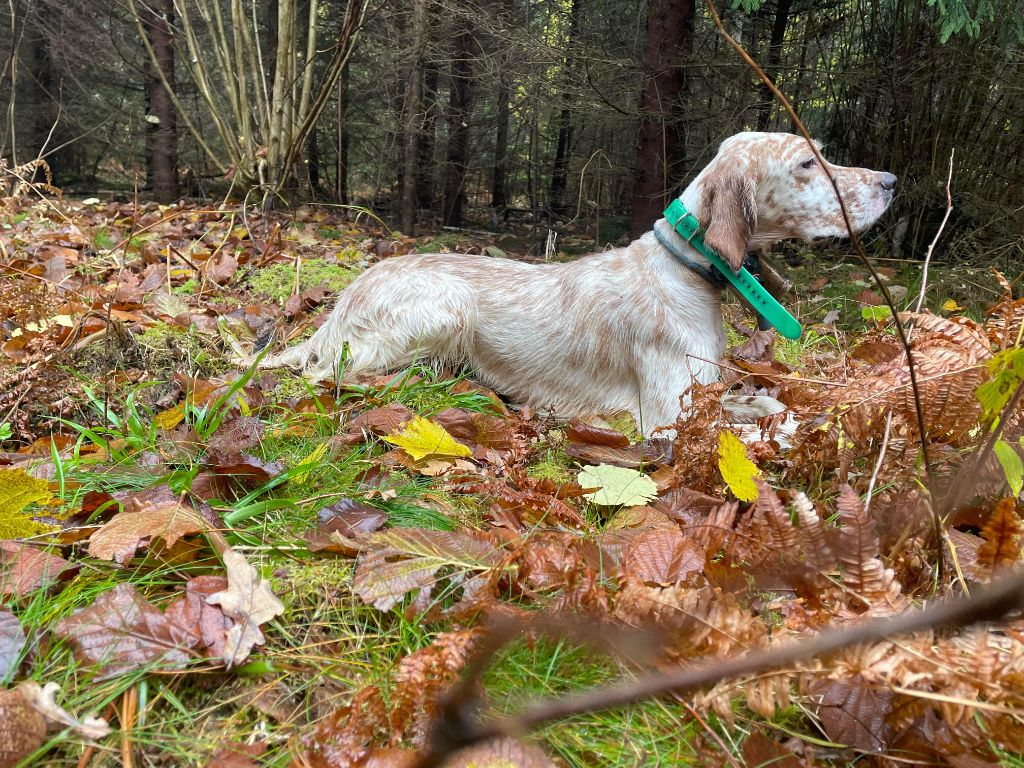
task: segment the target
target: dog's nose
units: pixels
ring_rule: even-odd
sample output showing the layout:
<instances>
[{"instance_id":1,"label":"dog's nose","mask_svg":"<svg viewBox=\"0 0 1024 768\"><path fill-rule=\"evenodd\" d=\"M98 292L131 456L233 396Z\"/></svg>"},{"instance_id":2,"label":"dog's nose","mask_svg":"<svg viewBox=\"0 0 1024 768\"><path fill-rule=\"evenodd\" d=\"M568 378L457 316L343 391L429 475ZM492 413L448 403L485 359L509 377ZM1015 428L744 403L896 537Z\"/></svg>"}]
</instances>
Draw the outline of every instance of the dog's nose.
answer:
<instances>
[{"instance_id":1,"label":"dog's nose","mask_svg":"<svg viewBox=\"0 0 1024 768\"><path fill-rule=\"evenodd\" d=\"M897 181L897 176L891 173L881 173L880 185L887 191L891 191L895 188Z\"/></svg>"}]
</instances>

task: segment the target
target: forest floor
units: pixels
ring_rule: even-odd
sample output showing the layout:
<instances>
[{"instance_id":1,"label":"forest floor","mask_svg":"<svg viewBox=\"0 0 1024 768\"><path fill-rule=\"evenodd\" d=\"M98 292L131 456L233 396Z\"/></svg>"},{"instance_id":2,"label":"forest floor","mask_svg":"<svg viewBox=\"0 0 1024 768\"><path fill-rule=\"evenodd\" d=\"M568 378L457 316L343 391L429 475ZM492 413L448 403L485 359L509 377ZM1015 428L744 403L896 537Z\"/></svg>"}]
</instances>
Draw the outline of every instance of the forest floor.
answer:
<instances>
[{"instance_id":1,"label":"forest floor","mask_svg":"<svg viewBox=\"0 0 1024 768\"><path fill-rule=\"evenodd\" d=\"M487 620L584 619L607 644L529 631L491 656L482 677L481 705L490 713L510 713L537 697L569 695L658 667L707 663L873 616L894 615L937 596L960 594L1017 563L1020 555L1018 417L1009 418L998 456L973 469L971 488L935 540L902 353L865 268L831 253L791 254L792 308L808 330L800 341L776 343L774 361L727 360L727 383L744 392L771 392L804 421L788 451L769 432L746 448L718 420L719 385L694 393L695 414L675 440L641 440L629 416L607 413L567 424L513 408L470 378L418 368L354 385L313 386L288 372L243 370L233 363L273 334L278 345L307 335L333 295L372 262L409 252L442 250L516 256L525 239L457 232L397 238L370 217L353 223L328 206L265 216L212 208L24 199L0 211L0 766L403 766L426 737L439 700L480 646ZM1024 622L954 635L925 633L718 685L699 694L655 699L547 724L518 742L487 743L449 763L461 766L846 765L861 759L884 765L1023 765ZM926 313L914 321L932 461L944 493L955 486L1010 395L986 395L986 381L1012 391L1024 374L1019 331L1024 308L991 268L938 264L931 269ZM880 261L880 271L904 306L912 306L921 282L920 264ZM625 628L649 626L666 631L656 653L606 647ZM733 305L728 313L734 345L752 323ZM569 235L557 259L592 247L585 235ZM950 565L940 583L934 565L940 548Z\"/></svg>"}]
</instances>

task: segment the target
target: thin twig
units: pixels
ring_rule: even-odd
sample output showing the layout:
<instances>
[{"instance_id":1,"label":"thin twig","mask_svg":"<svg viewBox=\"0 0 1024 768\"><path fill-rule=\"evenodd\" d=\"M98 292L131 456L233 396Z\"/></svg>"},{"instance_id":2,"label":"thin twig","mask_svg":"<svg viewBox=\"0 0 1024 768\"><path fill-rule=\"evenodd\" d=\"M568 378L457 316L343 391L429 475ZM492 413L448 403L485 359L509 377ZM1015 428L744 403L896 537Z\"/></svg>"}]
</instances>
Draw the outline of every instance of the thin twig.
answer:
<instances>
[{"instance_id":1,"label":"thin twig","mask_svg":"<svg viewBox=\"0 0 1024 768\"><path fill-rule=\"evenodd\" d=\"M934 248L942 234L953 209L951 194L951 183L955 150L955 146L950 153L949 168L945 190L946 194L947 204L944 216L936 233L927 250L923 268L922 281L916 306L914 312L921 312L927 286L929 266Z\"/></svg>"},{"instance_id":2,"label":"thin twig","mask_svg":"<svg viewBox=\"0 0 1024 768\"><path fill-rule=\"evenodd\" d=\"M882 441L878 457L871 476L865 498L864 507L864 512L866 515L869 510L875 485L882 466L887 449L891 429L892 417L892 410L890 409L887 414L886 422Z\"/></svg>"}]
</instances>

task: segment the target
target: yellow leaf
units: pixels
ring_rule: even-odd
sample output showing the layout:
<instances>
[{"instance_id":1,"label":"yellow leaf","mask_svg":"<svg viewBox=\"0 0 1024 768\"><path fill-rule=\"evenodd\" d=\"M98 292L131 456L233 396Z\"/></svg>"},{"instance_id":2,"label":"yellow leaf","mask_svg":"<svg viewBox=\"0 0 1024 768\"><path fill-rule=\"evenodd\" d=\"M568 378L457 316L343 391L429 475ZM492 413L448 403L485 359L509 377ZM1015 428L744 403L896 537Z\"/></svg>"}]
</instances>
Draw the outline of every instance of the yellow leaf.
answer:
<instances>
[{"instance_id":1,"label":"yellow leaf","mask_svg":"<svg viewBox=\"0 0 1024 768\"><path fill-rule=\"evenodd\" d=\"M744 444L732 432L722 431L718 437L718 466L723 479L736 498L745 501L754 501L759 494L753 478L762 476L757 466L747 456Z\"/></svg>"},{"instance_id":2,"label":"yellow leaf","mask_svg":"<svg viewBox=\"0 0 1024 768\"><path fill-rule=\"evenodd\" d=\"M51 496L47 481L33 477L20 469L1 469L0 474L0 539L21 538L37 534L48 529L45 525L38 523L22 511L30 502L42 503L48 501Z\"/></svg>"},{"instance_id":3,"label":"yellow leaf","mask_svg":"<svg viewBox=\"0 0 1024 768\"><path fill-rule=\"evenodd\" d=\"M416 415L403 428L383 437L384 440L405 450L417 462L429 456L472 457L472 451L466 446L458 442L441 426L427 419Z\"/></svg>"},{"instance_id":4,"label":"yellow leaf","mask_svg":"<svg viewBox=\"0 0 1024 768\"><path fill-rule=\"evenodd\" d=\"M946 312L951 312L963 310L964 308L957 303L954 299L947 299L941 304L941 309Z\"/></svg>"},{"instance_id":5,"label":"yellow leaf","mask_svg":"<svg viewBox=\"0 0 1024 768\"><path fill-rule=\"evenodd\" d=\"M306 456L294 466L301 467L307 466L311 468L325 455L328 449L328 443L325 442L318 445ZM305 483L308 478L309 473L306 471L295 475L292 480L298 484Z\"/></svg>"},{"instance_id":6,"label":"yellow leaf","mask_svg":"<svg viewBox=\"0 0 1024 768\"><path fill-rule=\"evenodd\" d=\"M168 430L172 429L178 425L185 417L185 403L183 402L175 406L161 412L154 417L154 423L158 428Z\"/></svg>"}]
</instances>

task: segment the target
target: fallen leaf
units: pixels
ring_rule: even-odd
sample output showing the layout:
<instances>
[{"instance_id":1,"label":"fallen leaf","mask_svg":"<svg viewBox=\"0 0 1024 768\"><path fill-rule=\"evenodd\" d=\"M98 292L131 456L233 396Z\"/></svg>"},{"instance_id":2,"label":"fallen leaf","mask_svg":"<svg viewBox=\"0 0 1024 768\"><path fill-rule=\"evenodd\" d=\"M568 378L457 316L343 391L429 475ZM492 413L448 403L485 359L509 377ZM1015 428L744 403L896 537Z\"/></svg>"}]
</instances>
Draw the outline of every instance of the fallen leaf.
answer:
<instances>
[{"instance_id":1,"label":"fallen leaf","mask_svg":"<svg viewBox=\"0 0 1024 768\"><path fill-rule=\"evenodd\" d=\"M754 731L743 741L742 754L746 768L800 768L803 764L795 755L776 740L759 731Z\"/></svg>"},{"instance_id":2,"label":"fallen leaf","mask_svg":"<svg viewBox=\"0 0 1024 768\"><path fill-rule=\"evenodd\" d=\"M111 560L123 564L132 558L140 548L148 547L159 538L163 540L165 549L169 549L183 536L208 530L208 524L195 508L176 500L143 508L136 512L120 512L89 537L89 555L100 559Z\"/></svg>"},{"instance_id":3,"label":"fallen leaf","mask_svg":"<svg viewBox=\"0 0 1024 768\"><path fill-rule=\"evenodd\" d=\"M141 596L131 584L125 583L99 595L91 605L75 612L55 625L53 634L69 643L79 663L99 666L99 677L106 678L151 665L179 668L195 657L192 649L199 643L197 634L172 625L160 611Z\"/></svg>"},{"instance_id":4,"label":"fallen leaf","mask_svg":"<svg viewBox=\"0 0 1024 768\"><path fill-rule=\"evenodd\" d=\"M507 737L485 742L456 752L446 764L446 768L555 768L555 764L540 747Z\"/></svg>"},{"instance_id":5,"label":"fallen leaf","mask_svg":"<svg viewBox=\"0 0 1024 768\"><path fill-rule=\"evenodd\" d=\"M93 717L89 717L79 720L56 703L55 695L61 689L58 683L50 682L43 686L31 681L27 681L18 685L17 690L19 690L27 702L46 720L56 726L68 727L81 737L87 739L101 739L110 734L111 729L105 719Z\"/></svg>"},{"instance_id":6,"label":"fallen leaf","mask_svg":"<svg viewBox=\"0 0 1024 768\"><path fill-rule=\"evenodd\" d=\"M284 612L284 605L272 592L269 581L262 579L241 553L229 548L222 554L228 575L228 588L207 598L207 603L220 605L225 615L234 620L235 624L229 629L223 658L229 669L247 659L255 645L263 645L265 641L260 626Z\"/></svg>"},{"instance_id":7,"label":"fallen leaf","mask_svg":"<svg viewBox=\"0 0 1024 768\"><path fill-rule=\"evenodd\" d=\"M499 564L502 556L495 544L481 534L405 528L372 534L368 537L367 548L360 557L353 580L353 590L367 603L382 611L390 611L409 591L431 587L437 581L436 574L443 567L449 566L464 572L489 570Z\"/></svg>"},{"instance_id":8,"label":"fallen leaf","mask_svg":"<svg viewBox=\"0 0 1024 768\"><path fill-rule=\"evenodd\" d=\"M585 467L577 476L577 483L584 488L594 488L599 489L583 496L596 504L607 506L631 506L645 504L656 496L657 488L653 480L637 470L605 464Z\"/></svg>"},{"instance_id":9,"label":"fallen leaf","mask_svg":"<svg viewBox=\"0 0 1024 768\"><path fill-rule=\"evenodd\" d=\"M470 457L473 453L468 447L458 442L441 426L416 414L401 430L384 436L384 440L405 450L414 460L418 461L430 456L457 457Z\"/></svg>"},{"instance_id":10,"label":"fallen leaf","mask_svg":"<svg viewBox=\"0 0 1024 768\"><path fill-rule=\"evenodd\" d=\"M349 425L349 429L357 432L363 430L381 436L394 433L413 419L415 415L411 409L399 403L393 403L389 405L370 409L358 415Z\"/></svg>"},{"instance_id":11,"label":"fallen leaf","mask_svg":"<svg viewBox=\"0 0 1024 768\"><path fill-rule=\"evenodd\" d=\"M21 760L43 744L46 736L46 724L42 715L32 707L20 690L16 688L11 690L0 690L0 765L5 768L17 765Z\"/></svg>"},{"instance_id":12,"label":"fallen leaf","mask_svg":"<svg viewBox=\"0 0 1024 768\"><path fill-rule=\"evenodd\" d=\"M259 741L251 744L237 743L231 743L221 746L207 764L205 768L259 768L260 764L256 759L260 757L265 753L267 746L266 742Z\"/></svg>"},{"instance_id":13,"label":"fallen leaf","mask_svg":"<svg viewBox=\"0 0 1024 768\"><path fill-rule=\"evenodd\" d=\"M21 652L26 641L26 637L17 616L6 608L0 606L0 684L4 681L12 671L16 669L19 661Z\"/></svg>"},{"instance_id":14,"label":"fallen leaf","mask_svg":"<svg viewBox=\"0 0 1024 768\"><path fill-rule=\"evenodd\" d=\"M25 534L19 532L23 524L31 526L33 521L21 511L29 504L45 502L51 495L47 481L32 476L20 469L0 469L0 515L1 535L10 538L16 538Z\"/></svg>"},{"instance_id":15,"label":"fallen leaf","mask_svg":"<svg viewBox=\"0 0 1024 768\"><path fill-rule=\"evenodd\" d=\"M361 547L355 537L375 531L384 525L388 518L387 511L350 499L342 499L318 512L318 526L313 530L307 532L305 538L311 551L315 552L324 551L347 556L355 556Z\"/></svg>"},{"instance_id":16,"label":"fallen leaf","mask_svg":"<svg viewBox=\"0 0 1024 768\"><path fill-rule=\"evenodd\" d=\"M885 720L891 712L896 693L882 686L870 683L858 674L847 680L824 679L811 682L809 693L818 703L817 713L825 732L831 741L866 752L880 752L888 748L892 730Z\"/></svg>"},{"instance_id":17,"label":"fallen leaf","mask_svg":"<svg viewBox=\"0 0 1024 768\"><path fill-rule=\"evenodd\" d=\"M44 550L25 543L13 541L0 541L0 595L23 596L37 589L48 587L60 580L69 578L79 571L79 566L72 564L60 557L50 554Z\"/></svg>"},{"instance_id":18,"label":"fallen leaf","mask_svg":"<svg viewBox=\"0 0 1024 768\"><path fill-rule=\"evenodd\" d=\"M566 436L569 441L588 444L606 446L614 448L625 448L629 446L629 440L627 436L615 430L596 427L574 418L569 423L566 428Z\"/></svg>"},{"instance_id":19,"label":"fallen leaf","mask_svg":"<svg viewBox=\"0 0 1024 768\"><path fill-rule=\"evenodd\" d=\"M667 586L681 582L692 573L700 572L705 564L705 554L703 548L695 541L682 535L676 527L666 527L643 533L628 547L623 564L623 569L629 575L646 583Z\"/></svg>"},{"instance_id":20,"label":"fallen leaf","mask_svg":"<svg viewBox=\"0 0 1024 768\"><path fill-rule=\"evenodd\" d=\"M754 479L762 475L757 466L747 457L745 445L732 433L724 430L718 434L718 467L723 479L736 498L746 502L754 501L758 495L758 491Z\"/></svg>"},{"instance_id":21,"label":"fallen leaf","mask_svg":"<svg viewBox=\"0 0 1024 768\"><path fill-rule=\"evenodd\" d=\"M186 404L182 402L155 415L153 421L154 425L161 429L168 430L172 429L182 422L186 414Z\"/></svg>"}]
</instances>

